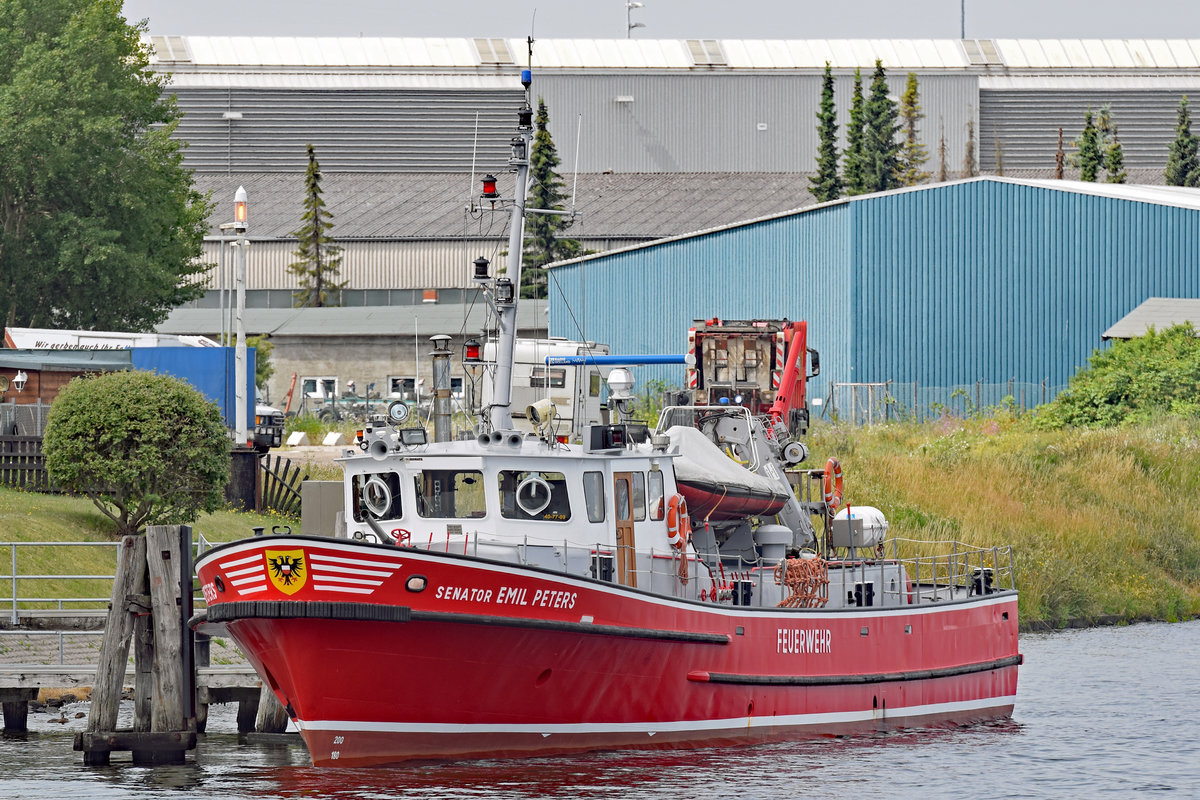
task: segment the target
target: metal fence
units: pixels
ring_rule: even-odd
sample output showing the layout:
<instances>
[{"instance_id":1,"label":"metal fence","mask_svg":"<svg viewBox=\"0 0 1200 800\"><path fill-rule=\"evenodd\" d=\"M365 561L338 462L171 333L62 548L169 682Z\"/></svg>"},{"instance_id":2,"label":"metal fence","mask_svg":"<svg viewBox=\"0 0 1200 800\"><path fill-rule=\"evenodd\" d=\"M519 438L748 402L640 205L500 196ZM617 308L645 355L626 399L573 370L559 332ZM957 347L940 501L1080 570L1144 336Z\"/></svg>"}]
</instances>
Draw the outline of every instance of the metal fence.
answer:
<instances>
[{"instance_id":1,"label":"metal fence","mask_svg":"<svg viewBox=\"0 0 1200 800\"><path fill-rule=\"evenodd\" d=\"M111 589L101 597L76 596L64 597L56 594L52 591L39 591L52 581L75 580L102 580L111 583L115 578L117 554L120 546L120 542L0 542L0 555L7 547L10 557L5 560L10 566L8 573L0 573L0 589L5 589L3 598L0 602L10 606L10 621L14 626L20 623L20 609L47 608L58 611L73 610L106 610L111 598ZM30 554L35 548L80 548L107 548L113 550L112 571L99 574L43 573L38 572L20 573L20 553ZM196 556L215 546L201 534L197 533L194 546ZM202 603L202 597L197 596Z\"/></svg>"},{"instance_id":2,"label":"metal fence","mask_svg":"<svg viewBox=\"0 0 1200 800\"><path fill-rule=\"evenodd\" d=\"M0 434L7 436L28 436L41 437L45 431L46 420L51 404L38 401L28 404L0 403Z\"/></svg>"},{"instance_id":3,"label":"metal fence","mask_svg":"<svg viewBox=\"0 0 1200 800\"><path fill-rule=\"evenodd\" d=\"M922 386L918 383L889 381L874 383L833 383L820 414L824 419L835 419L855 425L868 425L897 420L923 421L948 416L971 417L1006 407L1016 411L1028 411L1051 400L1068 387L1064 384L1052 385L1045 381L1038 383L1011 381L1000 383L977 383L946 387Z\"/></svg>"}]
</instances>

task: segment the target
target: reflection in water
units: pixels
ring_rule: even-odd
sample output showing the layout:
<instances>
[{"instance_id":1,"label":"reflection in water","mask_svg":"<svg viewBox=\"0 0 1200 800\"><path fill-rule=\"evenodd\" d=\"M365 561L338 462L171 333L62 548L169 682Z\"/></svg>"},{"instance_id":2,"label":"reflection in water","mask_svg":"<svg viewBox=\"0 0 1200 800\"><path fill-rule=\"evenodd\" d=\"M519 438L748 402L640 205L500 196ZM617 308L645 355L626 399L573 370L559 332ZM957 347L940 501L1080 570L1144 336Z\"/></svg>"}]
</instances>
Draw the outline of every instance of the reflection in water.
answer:
<instances>
[{"instance_id":1,"label":"reflection in water","mask_svg":"<svg viewBox=\"0 0 1200 800\"><path fill-rule=\"evenodd\" d=\"M1195 664L1200 661L1200 620L1176 625L1157 624L1023 636L1020 642L1027 661L1022 669L1014 720L968 727L913 730L849 738L830 738L747 747L676 751L628 751L566 757L431 763L368 769L315 769L302 745L239 745L234 706L215 707L210 718L210 732L184 766L137 768L116 761L112 767L85 769L71 745L72 726L48 724L46 715L31 714L29 740L0 739L0 798L7 800L166 798L217 800L266 800L270 798L475 798L619 798L623 800L705 798L860 798L869 795L908 798L988 796L1046 798L1100 795L1121 798L1147 790L1175 790L1177 796L1200 796L1200 723L1196 718Z\"/></svg>"}]
</instances>

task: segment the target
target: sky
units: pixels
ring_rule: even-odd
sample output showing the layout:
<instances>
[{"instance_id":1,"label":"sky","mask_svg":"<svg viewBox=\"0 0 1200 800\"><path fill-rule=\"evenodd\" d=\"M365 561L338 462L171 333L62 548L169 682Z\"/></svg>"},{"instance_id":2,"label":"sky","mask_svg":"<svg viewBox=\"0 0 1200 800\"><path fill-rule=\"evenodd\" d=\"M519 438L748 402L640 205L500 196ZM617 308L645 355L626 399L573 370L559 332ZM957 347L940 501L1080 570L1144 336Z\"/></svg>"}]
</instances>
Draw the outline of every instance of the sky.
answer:
<instances>
[{"instance_id":1,"label":"sky","mask_svg":"<svg viewBox=\"0 0 1200 800\"><path fill-rule=\"evenodd\" d=\"M636 38L799 39L854 38L959 38L964 9L966 38L1200 38L1200 2L1193 0L922 0L642 0L642 7L628 11L631 20L646 25L631 32ZM532 30L534 37L602 39L625 38L627 9L624 0L290 0L282 1L248 0L124 0L125 15L132 23L148 18L150 33L168 35L479 37L525 38Z\"/></svg>"}]
</instances>

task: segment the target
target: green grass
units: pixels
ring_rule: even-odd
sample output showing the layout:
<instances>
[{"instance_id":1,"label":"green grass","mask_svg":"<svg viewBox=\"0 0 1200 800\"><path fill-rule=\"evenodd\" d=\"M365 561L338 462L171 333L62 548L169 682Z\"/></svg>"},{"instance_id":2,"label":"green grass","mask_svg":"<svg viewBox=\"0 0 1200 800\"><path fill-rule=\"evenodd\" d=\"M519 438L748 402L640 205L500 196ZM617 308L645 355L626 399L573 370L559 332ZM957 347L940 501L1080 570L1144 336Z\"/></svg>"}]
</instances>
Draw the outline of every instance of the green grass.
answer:
<instances>
[{"instance_id":1,"label":"green grass","mask_svg":"<svg viewBox=\"0 0 1200 800\"><path fill-rule=\"evenodd\" d=\"M813 465L835 455L843 462L848 502L878 506L889 518L891 535L911 539L955 539L981 547L1013 544L1022 621L1062 626L1069 620L1103 618L1176 620L1200 615L1200 451L1200 419L1166 418L1135 426L1104 430L1035 430L1026 419L1000 414L976 420L947 419L922 425L898 423L863 430L818 425L813 438Z\"/></svg>"},{"instance_id":2,"label":"green grass","mask_svg":"<svg viewBox=\"0 0 1200 800\"><path fill-rule=\"evenodd\" d=\"M9 575L12 568L12 548L5 545L10 542L115 542L115 526L86 498L43 494L0 488L0 574ZM18 547L17 575L111 575L115 572L116 547ZM276 516L221 511L201 516L192 526L194 531L201 533L211 542L227 542L250 535L254 526L289 525L298 532L297 522ZM111 592L111 580L63 579L17 581L20 597L79 598L108 598ZM11 578L0 578L0 606L7 612L12 592ZM55 603L21 603L22 608L54 608ZM70 605L65 608L96 607L95 603Z\"/></svg>"},{"instance_id":3,"label":"green grass","mask_svg":"<svg viewBox=\"0 0 1200 800\"><path fill-rule=\"evenodd\" d=\"M813 455L807 466L820 467L830 455L843 463L848 503L878 506L889 518L892 536L921 540L958 540L983 548L1013 544L1023 622L1061 625L1076 619L1182 619L1200 615L1200 447L1200 420L1172 418L1112 430L1036 430L1025 419L1001 413L991 417L964 420L951 418L925 424L895 423L863 430L818 423L810 440ZM0 489L0 573L9 573L9 541L112 541L113 526L85 499ZM112 574L115 552L90 548L41 548L20 552L19 574ZM274 517L224 511L202 517L192 526L212 542L228 541L248 535L254 525L296 524ZM62 580L20 585L22 596L107 596L110 587L103 581ZM0 578L0 599L11 595L11 582ZM312 476L340 479L340 468L333 464L329 476Z\"/></svg>"}]
</instances>

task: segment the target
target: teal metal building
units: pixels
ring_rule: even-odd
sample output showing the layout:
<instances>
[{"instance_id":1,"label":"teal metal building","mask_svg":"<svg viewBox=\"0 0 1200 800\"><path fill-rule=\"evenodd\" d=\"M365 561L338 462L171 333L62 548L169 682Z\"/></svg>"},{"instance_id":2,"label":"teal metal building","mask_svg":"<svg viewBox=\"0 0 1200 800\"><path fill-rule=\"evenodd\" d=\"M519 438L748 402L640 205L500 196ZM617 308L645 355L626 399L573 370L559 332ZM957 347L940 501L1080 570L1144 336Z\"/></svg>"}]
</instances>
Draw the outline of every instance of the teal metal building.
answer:
<instances>
[{"instance_id":1,"label":"teal metal building","mask_svg":"<svg viewBox=\"0 0 1200 800\"><path fill-rule=\"evenodd\" d=\"M840 200L786 213L561 263L551 270L549 310L550 335L609 343L613 354L682 353L691 321L715 316L729 319L780 318L809 321L808 344L821 352L821 374L810 383L810 397L828 397L832 383L894 382L901 400L932 387L945 391L984 384L1047 386L1051 395L1101 346L1104 331L1149 297L1200 297L1200 190L1174 188L982 177ZM648 367L638 370L639 384L653 378L682 386L683 367Z\"/></svg>"}]
</instances>

